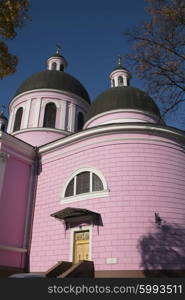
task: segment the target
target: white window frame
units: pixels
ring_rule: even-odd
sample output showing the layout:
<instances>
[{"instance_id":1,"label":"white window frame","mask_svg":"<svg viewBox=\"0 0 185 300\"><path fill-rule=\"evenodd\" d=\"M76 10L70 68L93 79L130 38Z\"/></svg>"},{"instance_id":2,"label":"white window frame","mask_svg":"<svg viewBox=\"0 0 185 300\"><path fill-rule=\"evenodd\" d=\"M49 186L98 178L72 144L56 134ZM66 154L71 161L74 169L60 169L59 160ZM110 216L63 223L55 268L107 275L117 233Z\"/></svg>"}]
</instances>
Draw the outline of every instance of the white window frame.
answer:
<instances>
[{"instance_id":1,"label":"white window frame","mask_svg":"<svg viewBox=\"0 0 185 300\"><path fill-rule=\"evenodd\" d=\"M89 199L104 197L106 197L109 195L109 191L107 185L107 183L104 176L103 175L100 171L93 168L81 168L72 173L72 174L66 182L65 182L63 190L61 196L61 201L60 199L61 204L66 203L76 202ZM76 194L76 179L78 174L83 172L90 172L90 192L86 193L78 194ZM93 173L97 175L100 179L102 182L103 186L103 190L99 191L92 191L92 175ZM65 192L68 185L73 178L74 178L74 194L73 196L65 197Z\"/></svg>"},{"instance_id":2,"label":"white window frame","mask_svg":"<svg viewBox=\"0 0 185 300\"><path fill-rule=\"evenodd\" d=\"M48 98L41 99L40 106L41 104L40 115L39 113L38 124L39 124L38 127L45 128L47 127L43 127L44 121L45 112L46 106L48 103L52 103L55 104L56 108L56 114L55 127L56 125L56 124L58 116L60 106L58 102L58 99L54 99L47 97ZM56 126L55 128L51 128L53 129L57 129Z\"/></svg>"},{"instance_id":3,"label":"white window frame","mask_svg":"<svg viewBox=\"0 0 185 300\"><path fill-rule=\"evenodd\" d=\"M14 113L12 124L12 130L10 131L14 132L12 133L20 131L23 127L23 120L25 116L24 117L25 105L19 104L21 105L19 105L15 108ZM12 131L14 130L14 126L16 118L16 116L18 109L19 109L22 108L23 109L22 114L21 120L20 129L16 131Z\"/></svg>"}]
</instances>

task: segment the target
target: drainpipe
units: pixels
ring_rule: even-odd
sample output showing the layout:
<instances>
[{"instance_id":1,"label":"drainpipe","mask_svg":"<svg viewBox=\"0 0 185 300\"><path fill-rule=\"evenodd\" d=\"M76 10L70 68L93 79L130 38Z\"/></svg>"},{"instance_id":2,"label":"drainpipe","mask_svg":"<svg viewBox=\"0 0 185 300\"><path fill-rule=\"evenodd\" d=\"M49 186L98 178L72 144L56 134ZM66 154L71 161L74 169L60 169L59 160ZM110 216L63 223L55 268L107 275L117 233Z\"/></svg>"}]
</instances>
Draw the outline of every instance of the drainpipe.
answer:
<instances>
[{"instance_id":1,"label":"drainpipe","mask_svg":"<svg viewBox=\"0 0 185 300\"><path fill-rule=\"evenodd\" d=\"M28 272L29 270L29 262L30 256L31 242L33 225L33 221L35 204L36 196L37 184L39 172L40 158L38 153L38 149L39 148L35 147L35 161L32 166L31 169L31 175L29 184L28 199L26 213L25 228L24 233L23 244L23 248L27 249L25 265L25 271Z\"/></svg>"}]
</instances>

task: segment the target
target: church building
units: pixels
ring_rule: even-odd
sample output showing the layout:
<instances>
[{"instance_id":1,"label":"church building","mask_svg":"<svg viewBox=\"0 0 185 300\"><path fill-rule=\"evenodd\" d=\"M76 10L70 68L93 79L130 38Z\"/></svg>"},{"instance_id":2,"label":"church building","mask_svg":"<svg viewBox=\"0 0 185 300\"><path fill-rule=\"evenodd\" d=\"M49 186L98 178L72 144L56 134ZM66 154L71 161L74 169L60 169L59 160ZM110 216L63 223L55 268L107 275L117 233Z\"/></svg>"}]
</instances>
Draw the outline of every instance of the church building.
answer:
<instances>
[{"instance_id":1,"label":"church building","mask_svg":"<svg viewBox=\"0 0 185 300\"><path fill-rule=\"evenodd\" d=\"M131 74L120 62L110 74L110 88L101 93L95 100L91 102L87 91L78 80L66 72L67 61L58 50L47 61L47 70L34 74L23 82L16 92L9 105L9 121L1 112L0 117L0 277L19 272L44 272L60 261L67 261L76 264L81 260L94 261L95 277L143 277L160 272L177 274L185 271L185 132L168 126L162 121L159 109L151 97L141 90L130 86Z\"/></svg>"}]
</instances>

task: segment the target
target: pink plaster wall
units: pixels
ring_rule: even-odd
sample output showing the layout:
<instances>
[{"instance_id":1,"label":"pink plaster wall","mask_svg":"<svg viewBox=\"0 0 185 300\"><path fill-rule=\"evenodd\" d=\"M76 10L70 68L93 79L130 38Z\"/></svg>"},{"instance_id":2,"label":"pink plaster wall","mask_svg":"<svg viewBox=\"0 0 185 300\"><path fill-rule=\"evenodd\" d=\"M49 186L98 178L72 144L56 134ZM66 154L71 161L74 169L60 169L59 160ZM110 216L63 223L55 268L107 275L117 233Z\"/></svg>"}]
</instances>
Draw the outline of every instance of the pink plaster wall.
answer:
<instances>
[{"instance_id":1,"label":"pink plaster wall","mask_svg":"<svg viewBox=\"0 0 185 300\"><path fill-rule=\"evenodd\" d=\"M66 207L77 207L89 209L101 214L104 227L93 227L92 246L92 260L94 261L96 270L120 270L159 269L163 268L172 269L185 268L184 264L179 262L177 257L165 252L160 254L164 259L153 265L159 254L159 250L154 248L148 263L146 255L150 248L148 244L142 252L139 246L141 240L152 235L157 238L158 229L155 224L154 213L158 212L168 226L185 226L185 175L184 171L185 157L184 149L163 138L150 135L128 134L118 134L93 138L64 148L43 156L42 172L39 176L33 230L31 254L31 271L44 271L60 260L69 260L70 246L70 230L65 231L62 223L49 215ZM108 197L92 199L71 203L60 204L60 199L64 184L74 171L83 167L91 167L101 171L104 175L110 191ZM177 233L170 234L170 252L172 250ZM117 258L117 264L106 264L106 258ZM155 242L155 246L163 242L163 240Z\"/></svg>"},{"instance_id":2,"label":"pink plaster wall","mask_svg":"<svg viewBox=\"0 0 185 300\"><path fill-rule=\"evenodd\" d=\"M103 123L107 122L111 123L112 120L113 122L118 119L125 119L125 121L126 122L128 122L128 118L130 123L131 122L136 122L135 119L142 122L155 123L157 122L157 117L153 117L143 113L131 112L123 112L125 111L119 112L107 112L106 114L97 116L91 120L87 121L87 125L85 124L84 128L88 128L100 125Z\"/></svg>"},{"instance_id":3,"label":"pink plaster wall","mask_svg":"<svg viewBox=\"0 0 185 300\"><path fill-rule=\"evenodd\" d=\"M17 158L18 152L11 153L13 148L8 148L4 146L3 151L10 154L10 156L7 161L5 172L4 182L3 189L0 201L0 245L21 248L23 247L23 243L25 227L26 209L28 204L29 186L31 170L31 161L30 163L24 160L25 158L22 154L22 160L19 155ZM26 255L19 252L0 249L0 265L3 266L20 267L24 267L24 256Z\"/></svg>"},{"instance_id":4,"label":"pink plaster wall","mask_svg":"<svg viewBox=\"0 0 185 300\"><path fill-rule=\"evenodd\" d=\"M0 250L0 266L13 267L22 269L24 268L25 258L25 254L23 253L16 252L14 251Z\"/></svg>"},{"instance_id":5,"label":"pink plaster wall","mask_svg":"<svg viewBox=\"0 0 185 300\"><path fill-rule=\"evenodd\" d=\"M40 146L56 140L65 136L64 132L53 132L46 129L47 130L40 130L38 129L34 131L21 131L14 134L15 137L24 141L29 144L33 146Z\"/></svg>"}]
</instances>

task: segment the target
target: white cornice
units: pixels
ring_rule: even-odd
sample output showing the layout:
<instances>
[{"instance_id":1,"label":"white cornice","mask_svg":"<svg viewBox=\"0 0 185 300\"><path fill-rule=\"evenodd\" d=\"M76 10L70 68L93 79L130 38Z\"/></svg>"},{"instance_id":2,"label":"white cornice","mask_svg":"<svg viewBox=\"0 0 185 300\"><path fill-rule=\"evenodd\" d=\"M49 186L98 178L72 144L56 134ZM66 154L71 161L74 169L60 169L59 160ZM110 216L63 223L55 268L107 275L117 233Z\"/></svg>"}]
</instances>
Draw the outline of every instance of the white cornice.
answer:
<instances>
[{"instance_id":1,"label":"white cornice","mask_svg":"<svg viewBox=\"0 0 185 300\"><path fill-rule=\"evenodd\" d=\"M117 73L123 73L125 75L129 75L130 79L131 78L131 74L128 70L123 68L124 69L120 68L122 69L116 68L118 69L113 70L110 74L109 76L110 78Z\"/></svg>"},{"instance_id":2,"label":"white cornice","mask_svg":"<svg viewBox=\"0 0 185 300\"><path fill-rule=\"evenodd\" d=\"M185 132L169 127L163 127L155 124L143 123L129 123L119 124L115 123L117 124L101 125L103 126L93 127L71 135L69 136L39 147L39 152L42 153L54 150L55 148L64 146L80 141L96 136L100 136L115 133L137 133L151 135L155 135L171 139L172 140L184 147L185 145Z\"/></svg>"},{"instance_id":3,"label":"white cornice","mask_svg":"<svg viewBox=\"0 0 185 300\"><path fill-rule=\"evenodd\" d=\"M45 132L50 132L59 133L67 135L71 135L72 133L68 131L63 130L54 128L42 127L33 127L31 128L27 128L21 129L18 131L14 131L16 132L11 133L11 135L16 136L17 134L21 134L21 133L34 131L34 132L38 131Z\"/></svg>"},{"instance_id":4,"label":"white cornice","mask_svg":"<svg viewBox=\"0 0 185 300\"><path fill-rule=\"evenodd\" d=\"M12 149L32 158L36 157L35 156L35 148L32 146L13 136L4 132L0 132L0 140L2 140L3 144L4 144L8 146Z\"/></svg>"},{"instance_id":5,"label":"white cornice","mask_svg":"<svg viewBox=\"0 0 185 300\"><path fill-rule=\"evenodd\" d=\"M112 110L100 113L101 114L98 114L86 121L85 126L84 124L84 129L86 129L90 123L101 117L103 117L103 116L115 113L137 113L143 115L144 115L153 119L157 122L159 121L159 117L158 117L155 115L154 114L139 110L135 109L115 109L117 110Z\"/></svg>"},{"instance_id":6,"label":"white cornice","mask_svg":"<svg viewBox=\"0 0 185 300\"><path fill-rule=\"evenodd\" d=\"M54 92L61 95L64 95L70 98L71 100L71 98L75 99L79 101L82 101L87 107L87 109L90 105L90 103L89 103L85 100L79 96L70 92L68 92L64 90L61 91L57 89L46 89L42 88L44 89L36 89L27 91L20 94L15 97L10 101L9 105L9 109L11 110L11 106L12 106L14 102L20 98L25 95L30 95L30 97L32 97L31 94L41 92L39 93L48 92Z\"/></svg>"},{"instance_id":7,"label":"white cornice","mask_svg":"<svg viewBox=\"0 0 185 300\"><path fill-rule=\"evenodd\" d=\"M77 195L69 197L62 197L60 201L60 204L66 204L82 201L86 201L90 199L95 199L99 198L108 197L109 195L109 190L102 190L104 191L91 192Z\"/></svg>"}]
</instances>

